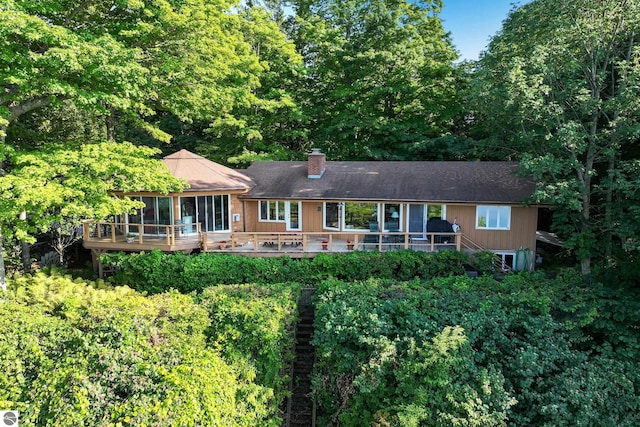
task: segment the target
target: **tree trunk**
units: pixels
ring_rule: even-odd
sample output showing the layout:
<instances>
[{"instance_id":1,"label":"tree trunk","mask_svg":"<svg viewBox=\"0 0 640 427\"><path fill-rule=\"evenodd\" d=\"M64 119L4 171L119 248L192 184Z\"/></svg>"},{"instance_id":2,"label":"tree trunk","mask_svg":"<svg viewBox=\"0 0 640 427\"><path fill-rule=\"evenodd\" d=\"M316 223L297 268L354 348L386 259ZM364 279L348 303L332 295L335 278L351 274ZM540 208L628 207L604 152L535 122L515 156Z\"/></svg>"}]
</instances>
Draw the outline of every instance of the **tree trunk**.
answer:
<instances>
[{"instance_id":1,"label":"tree trunk","mask_svg":"<svg viewBox=\"0 0 640 427\"><path fill-rule=\"evenodd\" d=\"M608 232L603 237L605 240L605 261L609 264L612 258L613 238L613 231L612 227L613 223L612 207L613 199L613 187L615 168L615 162L614 155L612 155L609 160L608 164L608 168L605 211L605 229Z\"/></svg>"},{"instance_id":2,"label":"tree trunk","mask_svg":"<svg viewBox=\"0 0 640 427\"><path fill-rule=\"evenodd\" d=\"M587 151L584 172L582 175L582 180L584 187L582 197L582 224L580 227L580 231L583 235L588 236L594 231L591 222L591 207L592 185L592 173L594 170L595 154L595 149L591 146ZM593 247L583 249L588 249L588 255L584 255L584 258L580 259L581 269L581 273L584 281L589 281L591 274L591 261L593 254ZM594 119L592 133L590 134L595 135L595 130L597 125Z\"/></svg>"},{"instance_id":3,"label":"tree trunk","mask_svg":"<svg viewBox=\"0 0 640 427\"><path fill-rule=\"evenodd\" d=\"M23 266L23 269L25 273L29 273L31 270L31 264L30 249L31 245L25 241L21 241L20 243L21 251L21 258Z\"/></svg>"},{"instance_id":4,"label":"tree trunk","mask_svg":"<svg viewBox=\"0 0 640 427\"><path fill-rule=\"evenodd\" d=\"M106 135L107 141L114 142L115 140L115 120L113 112L113 110L109 109L110 113L105 118L106 131Z\"/></svg>"},{"instance_id":5,"label":"tree trunk","mask_svg":"<svg viewBox=\"0 0 640 427\"><path fill-rule=\"evenodd\" d=\"M21 253L21 258L23 266L24 273L29 273L31 270L30 246L30 244L24 241L20 241ZM27 211L22 211L19 217L20 220L25 221L27 220Z\"/></svg>"},{"instance_id":6,"label":"tree trunk","mask_svg":"<svg viewBox=\"0 0 640 427\"><path fill-rule=\"evenodd\" d=\"M2 233L0 229L0 291L6 291L6 275L4 262L3 249L3 242Z\"/></svg>"}]
</instances>

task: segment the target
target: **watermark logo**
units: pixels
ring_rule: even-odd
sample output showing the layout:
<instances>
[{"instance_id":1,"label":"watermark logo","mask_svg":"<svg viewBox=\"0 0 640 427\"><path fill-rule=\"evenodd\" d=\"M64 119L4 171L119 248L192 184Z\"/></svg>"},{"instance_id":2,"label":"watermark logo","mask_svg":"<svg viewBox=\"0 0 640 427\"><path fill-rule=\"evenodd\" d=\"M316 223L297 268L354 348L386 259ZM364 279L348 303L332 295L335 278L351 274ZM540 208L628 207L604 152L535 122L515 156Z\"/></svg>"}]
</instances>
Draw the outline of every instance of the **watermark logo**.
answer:
<instances>
[{"instance_id":1,"label":"watermark logo","mask_svg":"<svg viewBox=\"0 0 640 427\"><path fill-rule=\"evenodd\" d=\"M0 427L18 427L19 423L19 415L18 411L0 411Z\"/></svg>"}]
</instances>

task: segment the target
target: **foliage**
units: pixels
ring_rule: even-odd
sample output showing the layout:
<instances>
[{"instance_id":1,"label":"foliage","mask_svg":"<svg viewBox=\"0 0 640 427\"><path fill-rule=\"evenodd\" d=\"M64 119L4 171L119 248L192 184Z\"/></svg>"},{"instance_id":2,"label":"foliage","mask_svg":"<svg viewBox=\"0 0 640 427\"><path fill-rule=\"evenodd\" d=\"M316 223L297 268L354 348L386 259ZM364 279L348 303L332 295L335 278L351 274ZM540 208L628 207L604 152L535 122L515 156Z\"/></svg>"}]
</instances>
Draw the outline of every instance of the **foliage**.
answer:
<instances>
[{"instance_id":1,"label":"foliage","mask_svg":"<svg viewBox=\"0 0 640 427\"><path fill-rule=\"evenodd\" d=\"M160 162L149 158L157 151L144 147L136 147L129 143L102 142L93 144L83 144L76 147L50 147L34 152L17 153L12 159L13 171L0 179L0 225L5 231L5 237L14 237L20 240L32 240L36 234L70 224L76 227L80 226L82 219L103 219L111 215L128 212L140 205L130 199L117 197L111 192L115 189L126 192L145 190L165 193L182 189L185 183L173 177ZM25 212L29 215L26 220L19 219L21 212Z\"/></svg>"},{"instance_id":2,"label":"foliage","mask_svg":"<svg viewBox=\"0 0 640 427\"><path fill-rule=\"evenodd\" d=\"M346 283L331 279L319 285L314 340L318 360L314 381L315 394L319 402L320 425L359 426L363 425L430 426L572 426L576 425L629 426L637 424L639 374L635 366L640 358L636 326L640 320L640 312L636 302L619 317L615 314L630 297L638 301L636 292L615 293L596 285L586 290L578 274L560 274L556 280L545 279L542 275L525 273L507 275L502 283L486 276L474 280L464 276L405 282L374 279L356 283Z\"/></svg>"},{"instance_id":3,"label":"foliage","mask_svg":"<svg viewBox=\"0 0 640 427\"><path fill-rule=\"evenodd\" d=\"M301 82L298 98L309 120L309 139L313 147L321 147L333 160L396 159L408 158L415 145L423 144L426 139L443 136L451 131L453 119L459 111L459 103L454 86L456 77L452 63L456 55L438 15L442 2L435 0L412 2L403 0L394 2L353 0L296 0L292 4L297 16L289 31L307 67L306 79Z\"/></svg>"},{"instance_id":4,"label":"foliage","mask_svg":"<svg viewBox=\"0 0 640 427\"><path fill-rule=\"evenodd\" d=\"M288 389L289 380L288 367L292 360L293 338L293 328L296 318L296 302L299 296L300 284L280 284L270 283L262 285L241 285L219 286L207 288L198 296L198 304L208 310L211 324L206 333L209 346L217 350L228 363L235 366L251 366L255 368L257 383L280 392L275 397L275 402L282 402Z\"/></svg>"},{"instance_id":5,"label":"foliage","mask_svg":"<svg viewBox=\"0 0 640 427\"><path fill-rule=\"evenodd\" d=\"M238 103L228 115L215 120L207 131L210 139L215 138L215 146L209 143L203 144L197 150L203 155L221 162L248 165L250 160L267 157L272 160L290 160L303 152L302 146L306 141L306 131L303 124L303 113L293 94L304 73L301 56L296 52L295 46L280 29L267 10L261 7L246 7L241 9L238 15L239 28L245 41L260 64L259 83L252 93L249 101L242 104Z\"/></svg>"},{"instance_id":6,"label":"foliage","mask_svg":"<svg viewBox=\"0 0 640 427\"><path fill-rule=\"evenodd\" d=\"M174 289L186 293L221 284L256 283L280 283L295 279L297 283L312 284L329 277L347 281L362 280L372 277L407 280L415 277L428 278L464 274L464 265L469 261L466 255L455 251L442 251L431 253L416 251L402 251L380 252L352 251L347 253L327 254L320 254L312 259L293 260L287 257L275 258L256 258L206 253L190 256L179 253L167 254L155 250L148 253L126 253L104 254L101 259L103 263L117 267L120 272L112 279L114 283L132 286L138 290L153 293Z\"/></svg>"},{"instance_id":7,"label":"foliage","mask_svg":"<svg viewBox=\"0 0 640 427\"><path fill-rule=\"evenodd\" d=\"M257 75L262 67L243 38L238 15L230 12L234 2L224 0L213 2L201 0L166 0L151 2L129 1L112 4L93 4L90 8L78 0L57 0L34 2L21 0L5 2L0 17L2 32L2 73L0 80L9 84L11 90L5 91L2 104L4 109L0 116L11 123L22 114L51 103L67 100L106 116L117 110L132 123L157 135L142 119L156 111L170 111L182 120L223 117L237 104L246 104L252 97L252 91L259 84Z\"/></svg>"},{"instance_id":8,"label":"foliage","mask_svg":"<svg viewBox=\"0 0 640 427\"><path fill-rule=\"evenodd\" d=\"M288 347L273 347L287 342L297 288L278 287L279 294L265 292L263 302L258 286L253 291L237 289L205 291L201 303L174 291L147 297L126 287L111 288L100 281L92 283L61 276L54 273L50 276L40 273L11 280L0 304L0 349L4 356L0 362L0 406L19 410L22 423L29 425L62 425L95 426L101 425L156 426L278 426L276 395L283 397L282 379L272 377L288 357ZM243 315L239 299L253 293L252 305L276 312L246 310L253 322L238 326ZM241 335L233 333L233 325L244 328ZM264 334L267 339L263 344L257 334ZM240 355L244 349L252 350L251 354Z\"/></svg>"},{"instance_id":9,"label":"foliage","mask_svg":"<svg viewBox=\"0 0 640 427\"><path fill-rule=\"evenodd\" d=\"M514 10L479 62L472 83L476 126L482 129L487 142L483 155L493 158L519 160L525 173L530 174L539 184L532 200L555 206L554 228L580 260L585 278L591 273L591 259L609 261L614 254L627 257L613 248L623 248L627 252L636 250L637 226L635 207L638 203L637 182L637 141L639 133L640 66L637 36L640 26L638 2L610 0L595 3L587 0L536 0Z\"/></svg>"}]
</instances>

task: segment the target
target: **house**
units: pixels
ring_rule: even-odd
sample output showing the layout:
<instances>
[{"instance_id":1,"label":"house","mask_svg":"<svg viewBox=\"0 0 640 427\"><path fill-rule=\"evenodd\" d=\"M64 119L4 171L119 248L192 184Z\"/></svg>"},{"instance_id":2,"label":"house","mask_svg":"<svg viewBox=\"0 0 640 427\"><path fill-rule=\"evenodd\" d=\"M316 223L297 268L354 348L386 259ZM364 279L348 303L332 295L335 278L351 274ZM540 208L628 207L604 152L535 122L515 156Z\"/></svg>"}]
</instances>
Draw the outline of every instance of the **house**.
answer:
<instances>
[{"instance_id":1,"label":"house","mask_svg":"<svg viewBox=\"0 0 640 427\"><path fill-rule=\"evenodd\" d=\"M451 249L468 251L489 250L497 254L508 268L531 268L536 239L538 208L523 204L535 189L534 181L516 174L518 165L512 162L365 161L327 161L324 153L314 149L305 161L276 161L256 162L244 171L236 171L209 161L184 149L163 159L170 171L188 182L190 187L182 193L165 195L141 193L127 195L140 198L147 206L135 215L123 215L113 223L85 224L85 247L92 249L95 257L105 250L122 250L137 251L154 247L165 251L224 250L252 256L311 256L323 250L373 249L386 250L398 248L421 250ZM134 243L128 245L120 235L134 233Z\"/></svg>"}]
</instances>

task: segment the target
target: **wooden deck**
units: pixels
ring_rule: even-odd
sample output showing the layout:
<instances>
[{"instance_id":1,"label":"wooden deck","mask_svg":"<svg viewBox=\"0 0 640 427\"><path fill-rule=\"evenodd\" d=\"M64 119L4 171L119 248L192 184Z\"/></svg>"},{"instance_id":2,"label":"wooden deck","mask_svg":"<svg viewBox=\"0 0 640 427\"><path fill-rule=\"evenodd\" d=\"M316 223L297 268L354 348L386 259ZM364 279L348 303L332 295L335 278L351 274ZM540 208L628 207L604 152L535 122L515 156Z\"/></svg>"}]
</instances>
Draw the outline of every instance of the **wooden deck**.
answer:
<instances>
[{"instance_id":1,"label":"wooden deck","mask_svg":"<svg viewBox=\"0 0 640 427\"><path fill-rule=\"evenodd\" d=\"M426 251L451 250L461 251L461 233L428 233L424 235L411 234L404 232L367 232L363 233L333 232L256 232L202 233L198 224L156 225L129 224L106 222L92 222L86 221L83 228L83 246L91 250L96 271L102 273L98 258L102 253L113 251L138 252L156 249L166 252L174 252L181 251L187 253L194 251L225 253L255 257L271 257L288 256L292 258L312 258L318 254L344 252L355 250L374 250L385 251L403 249ZM123 231L132 229L145 231L131 236Z\"/></svg>"}]
</instances>

